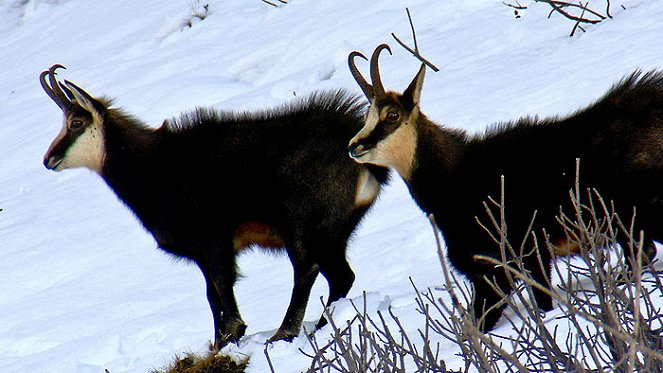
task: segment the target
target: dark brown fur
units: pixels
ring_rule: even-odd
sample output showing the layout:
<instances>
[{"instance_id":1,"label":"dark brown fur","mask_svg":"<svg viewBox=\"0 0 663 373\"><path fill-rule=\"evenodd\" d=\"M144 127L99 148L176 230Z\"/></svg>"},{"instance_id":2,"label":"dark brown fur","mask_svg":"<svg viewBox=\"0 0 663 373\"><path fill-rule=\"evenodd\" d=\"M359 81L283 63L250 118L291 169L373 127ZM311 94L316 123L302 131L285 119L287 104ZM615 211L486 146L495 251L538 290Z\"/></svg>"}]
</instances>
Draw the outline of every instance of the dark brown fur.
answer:
<instances>
[{"instance_id":1,"label":"dark brown fur","mask_svg":"<svg viewBox=\"0 0 663 373\"><path fill-rule=\"evenodd\" d=\"M99 173L118 196L136 215L162 248L178 257L190 259L200 267L207 285L207 295L214 319L215 348L240 339L246 328L238 309L233 291L237 275L235 256L240 249L256 244L283 250L288 254L294 269L294 286L289 307L281 325L272 340L293 338L299 333L310 291L318 273L323 273L329 284L328 304L346 295L355 279L345 255L348 240L373 201L364 201L358 206L355 200L360 173L369 172L382 184L387 180L387 169L357 165L346 157L346 143L361 128L363 107L356 98L339 91L316 94L284 108L256 113L230 113L207 109L199 109L166 122L158 129L148 128L137 119L94 98L88 107L101 119L106 154ZM93 117L68 93L66 98L57 91L59 82L53 81L57 65L41 75L45 90L66 112L75 111L87 124ZM51 146L43 162L49 168L56 168L78 135L70 129Z\"/></svg>"},{"instance_id":2,"label":"dark brown fur","mask_svg":"<svg viewBox=\"0 0 663 373\"><path fill-rule=\"evenodd\" d=\"M663 242L663 72L633 73L616 85L602 98L592 105L568 117L543 120L528 118L492 127L484 136L469 136L464 132L439 126L418 113L418 96L424 72L423 68L403 95L384 94L380 100L374 100L373 105L399 113L400 123L380 121L373 132L362 138L358 135L349 147L351 154L361 162L384 138L375 134L396 132L398 126L414 125L417 138L410 175L403 175L415 200L423 211L433 214L446 242L450 261L455 268L467 276L474 286L474 313L484 319L483 330L492 330L502 313L503 305L484 313L502 299L485 279L490 279L498 287L508 293L512 290L503 270L474 259L475 254L501 259L499 247L476 221L477 217L485 222L487 217L483 204L489 197L500 200L501 176L505 181L505 202L508 237L512 243L519 243L524 239L535 210L537 215L533 229L539 233L543 227L552 235L551 240L560 244L559 254L573 254L576 248L566 242L557 218L560 208L571 212L569 192L575 184L576 159L580 159L580 182L583 188L595 188L607 201L614 201L617 211L624 220L629 221L636 207L635 229L645 231L645 251L650 260L655 254L654 240ZM545 249L542 253L543 270L534 256L525 257L524 264L535 280L545 285L552 259ZM542 291L535 291L536 303L545 311L552 309L552 299ZM619 236L620 244L626 251L630 247L624 236Z\"/></svg>"}]
</instances>

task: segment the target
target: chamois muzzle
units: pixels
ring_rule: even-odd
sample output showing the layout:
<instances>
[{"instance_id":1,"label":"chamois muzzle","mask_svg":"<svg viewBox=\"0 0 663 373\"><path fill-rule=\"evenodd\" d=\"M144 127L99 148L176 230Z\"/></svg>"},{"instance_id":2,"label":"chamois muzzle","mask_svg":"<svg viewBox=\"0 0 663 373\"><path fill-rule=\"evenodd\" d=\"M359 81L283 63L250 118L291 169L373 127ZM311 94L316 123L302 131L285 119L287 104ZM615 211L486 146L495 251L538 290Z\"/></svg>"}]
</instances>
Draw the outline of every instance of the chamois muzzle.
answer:
<instances>
[{"instance_id":1,"label":"chamois muzzle","mask_svg":"<svg viewBox=\"0 0 663 373\"><path fill-rule=\"evenodd\" d=\"M46 156L43 162L45 167L50 170L54 170L63 160L63 156Z\"/></svg>"},{"instance_id":2,"label":"chamois muzzle","mask_svg":"<svg viewBox=\"0 0 663 373\"><path fill-rule=\"evenodd\" d=\"M43 163L46 168L50 170L56 170L58 166L62 163L67 149L71 143L71 138L67 136L66 130L64 128L56 137L52 142L49 147L43 158Z\"/></svg>"},{"instance_id":3,"label":"chamois muzzle","mask_svg":"<svg viewBox=\"0 0 663 373\"><path fill-rule=\"evenodd\" d=\"M372 148L372 146L364 144L358 141L356 141L351 143L348 147L348 151L351 158L356 159L360 158L370 152Z\"/></svg>"}]
</instances>

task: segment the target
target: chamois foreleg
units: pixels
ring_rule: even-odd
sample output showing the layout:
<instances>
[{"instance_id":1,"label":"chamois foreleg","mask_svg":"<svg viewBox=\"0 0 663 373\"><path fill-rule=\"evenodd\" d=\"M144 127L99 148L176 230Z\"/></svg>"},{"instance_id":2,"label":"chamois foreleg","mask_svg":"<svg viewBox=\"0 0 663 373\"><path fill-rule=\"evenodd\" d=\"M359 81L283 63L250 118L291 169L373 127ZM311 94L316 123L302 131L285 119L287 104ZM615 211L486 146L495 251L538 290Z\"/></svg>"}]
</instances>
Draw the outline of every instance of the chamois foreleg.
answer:
<instances>
[{"instance_id":1,"label":"chamois foreleg","mask_svg":"<svg viewBox=\"0 0 663 373\"><path fill-rule=\"evenodd\" d=\"M334 302L347 295L355 279L355 275L350 266L346 258L344 249L346 244L341 243L334 247L330 247L321 253L321 257L318 261L321 273L327 280L329 288L329 296L326 305L327 308ZM327 319L322 315L315 328L321 328L327 324Z\"/></svg>"},{"instance_id":2,"label":"chamois foreleg","mask_svg":"<svg viewBox=\"0 0 663 373\"><path fill-rule=\"evenodd\" d=\"M660 222L663 215L663 203L661 203L659 198L654 198L640 201L635 209L628 201L628 195L638 196L641 195L651 195L653 192L630 189L623 195L618 195L611 198L611 203L615 205L615 209L618 213L624 227L620 227L616 233L616 240L622 249L626 265L631 275L635 265L633 261L636 257L642 231L643 235L641 265L645 265L655 259L657 251L654 241L663 242L663 226ZM649 182L660 186L660 182L650 181L645 181L641 183ZM661 171L650 171L654 174L661 174ZM622 229L628 231L628 233L622 231Z\"/></svg>"},{"instance_id":3,"label":"chamois foreleg","mask_svg":"<svg viewBox=\"0 0 663 373\"><path fill-rule=\"evenodd\" d=\"M622 249L623 254L625 258L627 268L630 274L633 274L633 270L635 265L634 260L637 260L637 253L633 251L638 249L638 242L636 241L632 242L621 234L617 240ZM642 246L642 252L641 267L653 261L656 255L656 247L654 241L651 239L645 239ZM645 232L646 235L648 232Z\"/></svg>"},{"instance_id":4,"label":"chamois foreleg","mask_svg":"<svg viewBox=\"0 0 663 373\"><path fill-rule=\"evenodd\" d=\"M307 250L312 249L299 241L291 248L287 248L288 255L293 267L294 273L294 283L290 302L287 310L281 325L277 331L268 341L269 342L280 340L291 340L298 335L304 316L311 290L319 272L318 267Z\"/></svg>"},{"instance_id":5,"label":"chamois foreleg","mask_svg":"<svg viewBox=\"0 0 663 373\"><path fill-rule=\"evenodd\" d=\"M503 272L487 270L485 276L478 276L469 278L474 287L473 308L476 319L479 320L479 327L482 332L486 332L492 330L501 316L503 311L507 303L502 303L503 297L494 289L498 289L508 296L512 291L507 277Z\"/></svg>"}]
</instances>

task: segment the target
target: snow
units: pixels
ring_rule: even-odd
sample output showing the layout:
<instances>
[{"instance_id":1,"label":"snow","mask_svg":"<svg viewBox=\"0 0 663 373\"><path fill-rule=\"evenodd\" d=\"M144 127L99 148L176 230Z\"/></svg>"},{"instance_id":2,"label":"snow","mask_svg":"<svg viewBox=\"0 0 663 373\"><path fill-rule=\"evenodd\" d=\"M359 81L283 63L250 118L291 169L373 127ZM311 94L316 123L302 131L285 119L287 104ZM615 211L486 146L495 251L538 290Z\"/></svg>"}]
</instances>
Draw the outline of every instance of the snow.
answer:
<instances>
[{"instance_id":1,"label":"snow","mask_svg":"<svg viewBox=\"0 0 663 373\"><path fill-rule=\"evenodd\" d=\"M637 0L612 2L612 18L570 38L571 22L556 15L548 19L548 6L531 3L520 19L499 1L469 0L358 1L354 0L293 1L277 9L257 0L249 2L210 1L209 17L186 28L196 2L179 1L0 0L0 102L0 244L0 372L142 372L165 365L180 351L205 352L212 334L212 320L206 300L202 276L194 265L177 260L157 249L152 238L98 177L82 169L53 174L42 166L42 155L60 128L61 112L39 87L38 74L56 62L68 67L60 75L77 83L93 95L114 97L117 105L156 127L165 119L199 105L247 111L275 106L314 91L342 87L360 93L346 66L347 53L356 49L368 54L381 42L390 42L395 55L382 58L381 69L386 88L403 90L417 71L418 63L391 40L391 31L410 43L411 37L404 7L410 7L422 53L443 70L439 73L427 72L421 107L430 119L477 133L490 124L527 115L565 115L599 98L612 84L635 69L660 68L663 61L663 2ZM420 326L409 277L422 289L443 284L430 224L411 200L404 184L396 179L386 190L357 233L347 252L357 278L348 298L359 301L366 291L370 313L392 307L412 331ZM290 297L292 270L286 257L267 255L257 250L241 256L239 263L243 277L236 287L239 306L249 329L239 346L230 346L225 353L251 356L250 372L268 371L263 342L277 329ZM303 336L290 343L278 342L268 348L277 373L297 372L308 367L308 360L297 350L307 343ZM313 290L304 325L310 330L322 311L319 298L327 294L326 282L320 277ZM353 314L348 299L339 301L334 312L340 320ZM323 339L330 331L324 328L316 334Z\"/></svg>"}]
</instances>

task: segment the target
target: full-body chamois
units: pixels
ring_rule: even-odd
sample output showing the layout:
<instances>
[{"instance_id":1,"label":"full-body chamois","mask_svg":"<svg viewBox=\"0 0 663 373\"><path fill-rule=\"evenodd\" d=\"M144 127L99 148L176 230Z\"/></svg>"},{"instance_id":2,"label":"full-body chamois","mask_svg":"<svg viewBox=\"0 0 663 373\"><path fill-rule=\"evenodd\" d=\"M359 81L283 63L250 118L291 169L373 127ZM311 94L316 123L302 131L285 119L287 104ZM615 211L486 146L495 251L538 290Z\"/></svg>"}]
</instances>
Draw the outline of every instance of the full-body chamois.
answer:
<instances>
[{"instance_id":1,"label":"full-body chamois","mask_svg":"<svg viewBox=\"0 0 663 373\"><path fill-rule=\"evenodd\" d=\"M559 216L560 207L570 205L569 190L574 187L576 159L580 159L580 181L583 187L594 188L607 200L613 200L618 213L628 222L636 207L636 229L645 231L645 254L651 259L655 253L654 241L663 241L663 73L655 71L645 73L635 72L617 84L595 103L567 117L542 120L527 118L493 127L482 136L473 136L432 123L420 110L419 104L425 71L424 64L404 93L385 92L379 76L378 58L381 51L390 48L384 44L377 47L372 56L370 65L371 85L360 74L354 63L355 57L367 58L357 51L349 55L350 70L370 102L363 129L350 141L349 150L351 157L360 163L394 168L405 180L414 199L423 211L433 215L446 241L448 258L455 268L467 276L474 286L474 309L477 319L483 317L483 331L491 330L501 316L504 305L485 312L498 303L501 298L483 278L494 279L494 284L507 293L511 290L504 270L472 259L478 254L501 259L499 247L475 220L485 216L483 203L490 196L499 200L502 174L505 181L505 204L508 235L519 240L524 238L536 210L535 229L546 228L553 242L561 242L565 238L555 218ZM539 283L546 284L551 258L547 250L542 250L543 270L534 255L524 258L524 266ZM553 308L552 299L543 292L535 291L535 301L545 312ZM626 251L629 247L622 236L620 244Z\"/></svg>"},{"instance_id":2,"label":"full-body chamois","mask_svg":"<svg viewBox=\"0 0 663 373\"><path fill-rule=\"evenodd\" d=\"M213 314L216 349L243 336L246 326L240 315L233 291L237 275L236 256L243 249L253 245L287 252L294 269L294 284L290 303L280 328L270 340L290 339L299 333L310 291L318 273L322 273L329 283L329 304L347 294L355 278L345 256L347 242L358 224L377 196L389 173L385 168L357 164L347 157L347 142L362 126L362 106L355 97L341 91L315 94L309 98L282 108L256 113L239 114L201 108L166 122L158 129L150 128L137 119L110 105L110 100L94 98L72 82L56 80L56 70L63 66L55 65L40 75L41 86L64 112L64 126L45 154L44 165L51 170L85 167L99 174L123 202L134 212L162 249L179 257L190 259L198 265L206 280L208 300ZM327 321L321 317L319 326Z\"/></svg>"}]
</instances>

